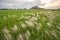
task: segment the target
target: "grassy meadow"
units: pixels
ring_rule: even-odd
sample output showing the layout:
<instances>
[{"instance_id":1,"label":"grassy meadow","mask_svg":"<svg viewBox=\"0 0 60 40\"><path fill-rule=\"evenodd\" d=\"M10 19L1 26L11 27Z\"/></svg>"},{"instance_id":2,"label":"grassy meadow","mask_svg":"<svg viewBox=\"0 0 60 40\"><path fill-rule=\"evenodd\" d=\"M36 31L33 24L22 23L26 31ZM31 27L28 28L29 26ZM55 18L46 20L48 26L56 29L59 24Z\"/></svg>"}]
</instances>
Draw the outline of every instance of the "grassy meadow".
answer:
<instances>
[{"instance_id":1,"label":"grassy meadow","mask_svg":"<svg viewBox=\"0 0 60 40\"><path fill-rule=\"evenodd\" d=\"M60 40L60 10L42 10L44 9L40 10L35 9L37 10L31 9L29 10L0 10L0 40Z\"/></svg>"}]
</instances>

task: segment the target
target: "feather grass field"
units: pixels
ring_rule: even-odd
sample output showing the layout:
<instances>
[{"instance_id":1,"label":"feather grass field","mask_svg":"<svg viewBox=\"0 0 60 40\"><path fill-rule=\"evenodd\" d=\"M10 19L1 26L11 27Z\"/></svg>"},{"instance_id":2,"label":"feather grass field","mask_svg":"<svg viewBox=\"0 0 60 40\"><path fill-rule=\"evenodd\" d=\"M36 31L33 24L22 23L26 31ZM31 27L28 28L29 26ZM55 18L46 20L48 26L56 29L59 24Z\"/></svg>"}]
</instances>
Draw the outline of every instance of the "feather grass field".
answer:
<instances>
[{"instance_id":1,"label":"feather grass field","mask_svg":"<svg viewBox=\"0 0 60 40\"><path fill-rule=\"evenodd\" d=\"M0 40L60 40L60 10L0 10Z\"/></svg>"}]
</instances>

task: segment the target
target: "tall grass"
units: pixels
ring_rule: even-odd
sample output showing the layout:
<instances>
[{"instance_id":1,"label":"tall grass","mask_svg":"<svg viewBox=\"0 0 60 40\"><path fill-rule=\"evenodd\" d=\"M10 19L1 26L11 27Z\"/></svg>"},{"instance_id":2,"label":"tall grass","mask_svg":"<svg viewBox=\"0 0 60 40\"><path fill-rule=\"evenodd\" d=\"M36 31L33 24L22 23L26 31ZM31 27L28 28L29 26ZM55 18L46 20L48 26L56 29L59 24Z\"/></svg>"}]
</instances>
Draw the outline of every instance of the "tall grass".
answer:
<instances>
[{"instance_id":1,"label":"tall grass","mask_svg":"<svg viewBox=\"0 0 60 40\"><path fill-rule=\"evenodd\" d=\"M53 10L55 11L49 10L0 10L0 40L60 40L60 15L59 10L55 10L57 11Z\"/></svg>"}]
</instances>

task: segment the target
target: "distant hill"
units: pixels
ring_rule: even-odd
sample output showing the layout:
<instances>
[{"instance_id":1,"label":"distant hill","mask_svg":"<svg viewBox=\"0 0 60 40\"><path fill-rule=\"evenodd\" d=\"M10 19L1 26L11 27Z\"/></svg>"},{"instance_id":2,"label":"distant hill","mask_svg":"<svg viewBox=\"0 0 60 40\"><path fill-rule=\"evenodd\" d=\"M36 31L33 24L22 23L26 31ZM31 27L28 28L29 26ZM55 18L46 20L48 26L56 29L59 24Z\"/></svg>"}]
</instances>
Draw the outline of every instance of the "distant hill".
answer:
<instances>
[{"instance_id":1,"label":"distant hill","mask_svg":"<svg viewBox=\"0 0 60 40\"><path fill-rule=\"evenodd\" d=\"M29 9L42 9L44 8L40 8L37 6L35 6Z\"/></svg>"}]
</instances>

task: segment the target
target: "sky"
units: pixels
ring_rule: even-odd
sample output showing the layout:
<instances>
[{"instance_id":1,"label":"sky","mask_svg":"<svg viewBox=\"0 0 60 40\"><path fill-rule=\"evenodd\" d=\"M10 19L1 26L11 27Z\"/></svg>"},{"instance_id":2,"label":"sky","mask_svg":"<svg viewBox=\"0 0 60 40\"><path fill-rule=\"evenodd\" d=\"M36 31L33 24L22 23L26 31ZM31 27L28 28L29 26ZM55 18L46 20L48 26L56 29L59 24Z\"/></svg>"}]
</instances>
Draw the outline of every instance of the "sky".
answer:
<instances>
[{"instance_id":1,"label":"sky","mask_svg":"<svg viewBox=\"0 0 60 40\"><path fill-rule=\"evenodd\" d=\"M60 0L0 0L0 9L3 8L7 8L11 9L9 8L13 9L17 9L20 8L18 9L23 8L21 9L26 8L28 9L34 6L38 6L39 8L50 9L55 9L60 8Z\"/></svg>"}]
</instances>

